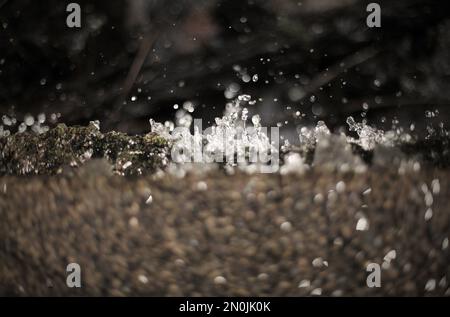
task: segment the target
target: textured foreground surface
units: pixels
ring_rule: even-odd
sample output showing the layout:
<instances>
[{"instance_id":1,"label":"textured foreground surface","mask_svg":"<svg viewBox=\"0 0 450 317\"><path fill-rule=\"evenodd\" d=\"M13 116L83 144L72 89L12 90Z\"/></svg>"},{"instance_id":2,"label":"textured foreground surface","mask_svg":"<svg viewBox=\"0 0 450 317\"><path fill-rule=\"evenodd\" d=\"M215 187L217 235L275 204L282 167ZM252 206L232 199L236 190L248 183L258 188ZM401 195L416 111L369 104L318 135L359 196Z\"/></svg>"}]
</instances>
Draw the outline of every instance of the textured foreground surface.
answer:
<instances>
[{"instance_id":1,"label":"textured foreground surface","mask_svg":"<svg viewBox=\"0 0 450 317\"><path fill-rule=\"evenodd\" d=\"M430 170L399 175L397 169L372 168L361 174L308 171L303 175L248 175L239 173L231 176L218 171L203 175L188 175L182 179L167 175L157 179L153 176L125 177L108 175L101 162L94 161L71 174L27 177L3 176L0 181L0 295L248 295L291 296L317 294L333 295L450 295L448 280L450 276L448 238L450 233L449 170ZM82 289L71 289L66 286L66 265L71 262L80 263L82 270ZM381 288L367 288L366 283L366 266L369 262L384 263L381 278ZM356 231L356 225L361 217L368 221L368 230ZM433 216L425 221L426 210L430 208ZM154 200L146 204L150 193Z\"/></svg>"}]
</instances>

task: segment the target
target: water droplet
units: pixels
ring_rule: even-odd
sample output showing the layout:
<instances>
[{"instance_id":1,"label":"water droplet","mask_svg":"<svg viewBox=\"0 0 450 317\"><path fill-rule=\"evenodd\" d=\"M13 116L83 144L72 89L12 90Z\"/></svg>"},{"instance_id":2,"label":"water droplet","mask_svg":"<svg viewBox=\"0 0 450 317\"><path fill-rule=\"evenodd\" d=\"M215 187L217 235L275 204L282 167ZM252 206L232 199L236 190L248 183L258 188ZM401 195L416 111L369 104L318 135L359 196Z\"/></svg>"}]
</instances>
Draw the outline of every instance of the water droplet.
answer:
<instances>
[{"instance_id":1,"label":"water droplet","mask_svg":"<svg viewBox=\"0 0 450 317\"><path fill-rule=\"evenodd\" d=\"M432 186L431 184L433 194L437 195L438 194L440 193L440 184L439 179L434 179L432 182Z\"/></svg>"},{"instance_id":2,"label":"water droplet","mask_svg":"<svg viewBox=\"0 0 450 317\"><path fill-rule=\"evenodd\" d=\"M5 115L2 116L2 121L5 126L11 126L13 124L12 120L9 116Z\"/></svg>"},{"instance_id":3,"label":"water droplet","mask_svg":"<svg viewBox=\"0 0 450 317\"><path fill-rule=\"evenodd\" d=\"M257 114L255 115L253 115L251 121L252 119L252 122L255 127L259 127L261 119L259 115Z\"/></svg>"},{"instance_id":4,"label":"water droplet","mask_svg":"<svg viewBox=\"0 0 450 317\"><path fill-rule=\"evenodd\" d=\"M193 103L191 101L187 101L183 103L183 109L189 112L190 113L194 112L195 108Z\"/></svg>"},{"instance_id":5,"label":"water droplet","mask_svg":"<svg viewBox=\"0 0 450 317\"><path fill-rule=\"evenodd\" d=\"M313 259L312 264L314 267L319 268L324 266L328 266L328 262L323 259L322 257L318 257L318 258Z\"/></svg>"},{"instance_id":6,"label":"water droplet","mask_svg":"<svg viewBox=\"0 0 450 317\"><path fill-rule=\"evenodd\" d=\"M227 280L222 276L216 276L214 279L214 283L218 285L221 285L226 284Z\"/></svg>"},{"instance_id":7,"label":"water droplet","mask_svg":"<svg viewBox=\"0 0 450 317\"><path fill-rule=\"evenodd\" d=\"M427 191L425 194L425 198L424 199L426 206L430 207L433 203L433 196L431 192Z\"/></svg>"},{"instance_id":8,"label":"water droplet","mask_svg":"<svg viewBox=\"0 0 450 317\"><path fill-rule=\"evenodd\" d=\"M324 196L320 193L319 193L315 195L313 201L314 199L314 202L318 204L318 203L322 203L324 200Z\"/></svg>"},{"instance_id":9,"label":"water droplet","mask_svg":"<svg viewBox=\"0 0 450 317\"><path fill-rule=\"evenodd\" d=\"M447 236L443 241L442 244L442 250L443 250L447 249L449 245L449 240Z\"/></svg>"},{"instance_id":10,"label":"water droplet","mask_svg":"<svg viewBox=\"0 0 450 317\"><path fill-rule=\"evenodd\" d=\"M436 287L436 281L435 279L431 279L429 280L428 280L425 286L425 290L429 292L434 291Z\"/></svg>"},{"instance_id":11,"label":"water droplet","mask_svg":"<svg viewBox=\"0 0 450 317\"><path fill-rule=\"evenodd\" d=\"M45 113L40 113L37 118L39 123L42 124L44 124L46 120L46 116Z\"/></svg>"},{"instance_id":12,"label":"water droplet","mask_svg":"<svg viewBox=\"0 0 450 317\"><path fill-rule=\"evenodd\" d=\"M243 121L247 121L248 117L248 110L247 108L243 108L241 118Z\"/></svg>"},{"instance_id":13,"label":"water droplet","mask_svg":"<svg viewBox=\"0 0 450 317\"><path fill-rule=\"evenodd\" d=\"M32 126L33 125L35 121L34 117L30 115L26 115L24 119L24 123L28 126Z\"/></svg>"},{"instance_id":14,"label":"water droplet","mask_svg":"<svg viewBox=\"0 0 450 317\"><path fill-rule=\"evenodd\" d=\"M142 274L138 276L139 283L140 282L144 284L147 284L148 283L148 279L144 274L143 276Z\"/></svg>"},{"instance_id":15,"label":"water droplet","mask_svg":"<svg viewBox=\"0 0 450 317\"><path fill-rule=\"evenodd\" d=\"M363 193L363 195L367 195L371 193L372 189L370 188L366 189Z\"/></svg>"},{"instance_id":16,"label":"water droplet","mask_svg":"<svg viewBox=\"0 0 450 317\"><path fill-rule=\"evenodd\" d=\"M90 124L94 127L99 131L100 129L100 121L98 120L94 120L96 121L90 121Z\"/></svg>"},{"instance_id":17,"label":"water droplet","mask_svg":"<svg viewBox=\"0 0 450 317\"><path fill-rule=\"evenodd\" d=\"M356 228L357 231L364 231L368 230L369 226L368 220L365 218L360 218L357 223Z\"/></svg>"},{"instance_id":18,"label":"water droplet","mask_svg":"<svg viewBox=\"0 0 450 317\"><path fill-rule=\"evenodd\" d=\"M287 222L283 222L280 226L280 229L285 232L287 232L291 231L292 227L292 224L291 223L286 221Z\"/></svg>"},{"instance_id":19,"label":"water droplet","mask_svg":"<svg viewBox=\"0 0 450 317\"><path fill-rule=\"evenodd\" d=\"M308 288L312 285L311 284L309 280L304 280L300 281L300 282L298 286L298 288Z\"/></svg>"},{"instance_id":20,"label":"water droplet","mask_svg":"<svg viewBox=\"0 0 450 317\"><path fill-rule=\"evenodd\" d=\"M428 208L425 213L424 217L425 221L427 221L431 219L433 215L433 212L431 208Z\"/></svg>"},{"instance_id":21,"label":"water droplet","mask_svg":"<svg viewBox=\"0 0 450 317\"><path fill-rule=\"evenodd\" d=\"M322 295L322 290L321 288L317 288L311 291L311 295L320 296Z\"/></svg>"},{"instance_id":22,"label":"water droplet","mask_svg":"<svg viewBox=\"0 0 450 317\"><path fill-rule=\"evenodd\" d=\"M153 201L153 196L150 194L147 199L145 203L148 205L150 205Z\"/></svg>"},{"instance_id":23,"label":"water droplet","mask_svg":"<svg viewBox=\"0 0 450 317\"><path fill-rule=\"evenodd\" d=\"M206 191L208 187L206 182L202 181L201 181L197 183L197 189L200 191Z\"/></svg>"},{"instance_id":24,"label":"water droplet","mask_svg":"<svg viewBox=\"0 0 450 317\"><path fill-rule=\"evenodd\" d=\"M345 182L341 181L339 181L336 185L336 191L339 193L343 193L345 191L346 187Z\"/></svg>"},{"instance_id":25,"label":"water droplet","mask_svg":"<svg viewBox=\"0 0 450 317\"><path fill-rule=\"evenodd\" d=\"M132 162L131 161L127 161L127 162L123 164L122 169L124 170L131 166L132 164Z\"/></svg>"},{"instance_id":26,"label":"water droplet","mask_svg":"<svg viewBox=\"0 0 450 317\"><path fill-rule=\"evenodd\" d=\"M130 227L137 228L139 225L139 221L136 217L132 217L129 219L129 223Z\"/></svg>"},{"instance_id":27,"label":"water droplet","mask_svg":"<svg viewBox=\"0 0 450 317\"><path fill-rule=\"evenodd\" d=\"M247 102L251 100L251 96L249 95L243 94L245 95L239 95L238 98L239 101L245 101Z\"/></svg>"}]
</instances>

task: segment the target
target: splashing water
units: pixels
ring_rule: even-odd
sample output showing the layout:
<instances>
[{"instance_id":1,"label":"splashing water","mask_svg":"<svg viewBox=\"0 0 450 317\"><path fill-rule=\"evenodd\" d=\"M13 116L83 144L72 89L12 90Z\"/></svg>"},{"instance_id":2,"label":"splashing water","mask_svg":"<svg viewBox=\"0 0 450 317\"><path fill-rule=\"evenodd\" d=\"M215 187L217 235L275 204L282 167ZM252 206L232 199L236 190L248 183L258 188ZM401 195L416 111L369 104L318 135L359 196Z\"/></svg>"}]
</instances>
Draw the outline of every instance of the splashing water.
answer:
<instances>
[{"instance_id":1,"label":"splashing water","mask_svg":"<svg viewBox=\"0 0 450 317\"><path fill-rule=\"evenodd\" d=\"M181 109L176 113L175 123L169 122L163 124L150 120L151 130L171 141L172 145L172 153L178 153L173 161L177 163L191 163L193 158L195 163L227 162L227 166L251 167L256 161L250 159L253 153L279 153L280 149L272 143L261 123L261 117L257 114L251 116L248 107L254 104L250 95L239 95L233 100L227 103L222 117L216 117L213 125L202 131L188 111ZM324 121L318 121L314 127L303 126L297 128L300 144L300 152L286 140L281 148L281 152L284 156L283 165L278 171L283 174L290 173L301 173L310 168L306 159L307 153L313 153L314 157L311 162L313 166L320 166L343 171L353 170L359 173L366 171L366 166L361 157L354 152L351 145L355 144L367 151L384 152L379 149L393 148L396 144L412 141L412 137L399 128L387 131L380 130L368 125L365 120L359 123L352 117L348 117L346 121L350 131L356 132L357 138L342 133L338 134L331 132ZM191 127L194 120L194 134L191 133ZM253 170L247 167L246 171ZM238 164L235 163L236 156Z\"/></svg>"},{"instance_id":2,"label":"splashing water","mask_svg":"<svg viewBox=\"0 0 450 317\"><path fill-rule=\"evenodd\" d=\"M251 108L256 102L249 94L236 95L235 98L227 103L222 117L216 117L212 125L203 130L197 119L194 120L192 114L195 110L195 105L188 101L179 106L173 107L177 110L174 120L161 123L150 118L151 131L169 141L174 163L198 163L195 168L199 167L203 163L226 163L226 170L236 166L246 171L256 171L255 166L267 165L273 157L268 160L260 157L260 153L269 154L282 154L283 165L276 170L282 173L302 173L310 167L309 165L327 167L343 171L351 170L364 172L366 166L352 145L357 145L365 151L373 151L372 164L386 165L387 162L403 163L406 158L396 145L408 143L414 140L408 132L416 130L413 123L406 132L393 121L393 130L384 131L368 125L365 120L357 123L353 117L348 117L346 121L350 131L356 132L357 138L341 133L331 133L324 121L318 121L315 126L301 126L297 128L300 145L300 149L281 136L284 145L279 148L279 138L276 143L272 132L272 141L268 136L267 128L263 127L261 115L253 113ZM15 130L19 133L30 132L40 134L47 132L50 126L58 121L60 114L40 114L36 117L25 115L22 122L10 115L2 115L0 123L0 137L8 138ZM432 127L427 126L429 136L437 133ZM85 155L81 161L88 160L92 155ZM90 122L99 130L99 122ZM123 170L127 168L127 162L124 162ZM418 163L414 161L414 171Z\"/></svg>"},{"instance_id":3,"label":"splashing water","mask_svg":"<svg viewBox=\"0 0 450 317\"><path fill-rule=\"evenodd\" d=\"M223 162L224 159L228 165L234 166L236 161L241 165L246 165L249 163L258 163L257 155L261 153L278 153L278 148L273 145L267 135L266 130L261 124L261 118L257 114L251 117L251 125L248 121L249 115L249 110L241 106L251 101L251 95L240 95L234 100L226 104L224 116L215 118L215 124L202 131L199 126L194 124L194 133L192 134L190 130L193 121L191 115L181 110L176 115L176 128L171 131L168 130L166 125L150 120L151 127L151 131L156 133L168 139L172 142L172 154L178 154L172 157L176 163L193 162L200 163Z\"/></svg>"},{"instance_id":4,"label":"splashing water","mask_svg":"<svg viewBox=\"0 0 450 317\"><path fill-rule=\"evenodd\" d=\"M349 116L346 121L351 131L355 131L359 137L358 141L348 136L348 141L351 143L355 143L361 146L366 151L374 149L377 144L384 144L386 140L384 136L384 131L375 129L364 123L356 123L353 117Z\"/></svg>"},{"instance_id":5,"label":"splashing water","mask_svg":"<svg viewBox=\"0 0 450 317\"><path fill-rule=\"evenodd\" d=\"M14 133L15 130L18 133L23 133L29 130L35 134L42 134L50 130L50 126L45 124L47 118L44 113L39 113L36 118L29 114L25 115L21 123L15 116L3 115L0 122L0 137L8 137ZM50 123L57 123L60 114L52 114L52 119Z\"/></svg>"}]
</instances>

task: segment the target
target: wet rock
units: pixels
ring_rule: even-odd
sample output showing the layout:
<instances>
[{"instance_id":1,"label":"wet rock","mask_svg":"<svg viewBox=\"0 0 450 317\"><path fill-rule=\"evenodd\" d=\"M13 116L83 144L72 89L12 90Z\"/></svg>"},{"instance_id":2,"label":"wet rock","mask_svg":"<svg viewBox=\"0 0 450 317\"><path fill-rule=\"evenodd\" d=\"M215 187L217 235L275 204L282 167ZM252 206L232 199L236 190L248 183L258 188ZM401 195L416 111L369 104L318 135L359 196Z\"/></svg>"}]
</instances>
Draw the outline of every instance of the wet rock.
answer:
<instances>
[{"instance_id":1,"label":"wet rock","mask_svg":"<svg viewBox=\"0 0 450 317\"><path fill-rule=\"evenodd\" d=\"M60 173L67 167L77 167L94 158L103 158L109 161L114 167L115 172L125 175L137 175L154 171L159 168L163 168L167 162L168 142L156 134L151 134L132 136L117 132L101 133L95 124L91 123L88 127L69 127L61 124L45 133L38 135L30 132L18 133L6 138L0 138L0 174L19 175L46 174L55 174Z\"/></svg>"}]
</instances>

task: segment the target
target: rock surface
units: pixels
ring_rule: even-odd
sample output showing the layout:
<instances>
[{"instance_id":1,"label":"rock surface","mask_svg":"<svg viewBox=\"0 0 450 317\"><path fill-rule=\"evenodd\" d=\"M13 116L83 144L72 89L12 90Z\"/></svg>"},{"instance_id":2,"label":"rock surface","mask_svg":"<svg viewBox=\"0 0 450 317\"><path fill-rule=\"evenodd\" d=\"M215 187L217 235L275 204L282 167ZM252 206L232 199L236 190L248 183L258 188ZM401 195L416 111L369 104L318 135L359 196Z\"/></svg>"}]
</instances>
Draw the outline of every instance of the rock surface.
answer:
<instances>
[{"instance_id":1,"label":"rock surface","mask_svg":"<svg viewBox=\"0 0 450 317\"><path fill-rule=\"evenodd\" d=\"M50 175L61 173L65 167L78 167L90 159L101 158L107 159L113 166L114 171L120 174L129 175L139 175L145 172L153 172L158 168L162 168L167 162L168 141L153 133L142 135L130 136L124 133L115 132L101 133L97 124L93 122L88 127L71 127L61 124L47 132L39 135L30 132L26 133L18 133L6 138L0 138L0 174L23 175L43 174Z\"/></svg>"}]
</instances>

